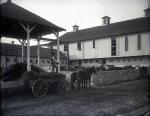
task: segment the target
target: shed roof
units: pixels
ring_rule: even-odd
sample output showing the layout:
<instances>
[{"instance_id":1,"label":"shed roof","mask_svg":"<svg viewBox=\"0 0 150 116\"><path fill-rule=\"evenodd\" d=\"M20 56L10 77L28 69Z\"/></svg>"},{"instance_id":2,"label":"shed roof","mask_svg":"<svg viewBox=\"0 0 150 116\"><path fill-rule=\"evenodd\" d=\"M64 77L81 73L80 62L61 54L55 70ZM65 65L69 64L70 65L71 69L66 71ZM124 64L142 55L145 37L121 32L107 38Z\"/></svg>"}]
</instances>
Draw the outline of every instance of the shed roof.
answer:
<instances>
[{"instance_id":1,"label":"shed roof","mask_svg":"<svg viewBox=\"0 0 150 116\"><path fill-rule=\"evenodd\" d=\"M37 25L35 29L31 33L31 38L35 38L40 35L41 36L47 34L53 33L53 31L62 31L66 30L62 28L57 26L54 24L48 21L33 13L11 2L6 2L2 4L0 4L1 16L0 15L1 26L1 36L7 37L18 38L26 39L26 33L24 29L23 29L19 23L20 20L24 25L30 24L30 26L33 26L35 24Z\"/></svg>"},{"instance_id":2,"label":"shed roof","mask_svg":"<svg viewBox=\"0 0 150 116\"><path fill-rule=\"evenodd\" d=\"M69 32L65 34L60 37L60 41L61 41L69 43L81 41L91 40L96 39L108 37L110 37L122 35L141 32L150 31L150 17L144 17L140 18L124 21L110 24L106 26L99 26L85 29L76 31L77 32Z\"/></svg>"}]
</instances>

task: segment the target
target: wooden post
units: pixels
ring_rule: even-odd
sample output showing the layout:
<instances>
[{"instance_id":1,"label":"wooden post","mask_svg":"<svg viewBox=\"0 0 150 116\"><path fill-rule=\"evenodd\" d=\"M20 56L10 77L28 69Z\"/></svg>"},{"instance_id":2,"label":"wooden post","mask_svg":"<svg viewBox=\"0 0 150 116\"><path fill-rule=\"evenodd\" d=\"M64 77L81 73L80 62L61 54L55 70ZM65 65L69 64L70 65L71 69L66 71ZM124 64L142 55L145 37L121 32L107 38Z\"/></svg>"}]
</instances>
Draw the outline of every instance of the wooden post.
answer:
<instances>
[{"instance_id":1,"label":"wooden post","mask_svg":"<svg viewBox=\"0 0 150 116\"><path fill-rule=\"evenodd\" d=\"M22 62L24 62L24 45L22 45Z\"/></svg>"},{"instance_id":2,"label":"wooden post","mask_svg":"<svg viewBox=\"0 0 150 116\"><path fill-rule=\"evenodd\" d=\"M40 67L40 37L38 37L37 41L38 47L37 51L38 63L38 67Z\"/></svg>"},{"instance_id":3,"label":"wooden post","mask_svg":"<svg viewBox=\"0 0 150 116\"><path fill-rule=\"evenodd\" d=\"M27 71L31 71L30 60L30 28L28 24L27 29Z\"/></svg>"},{"instance_id":4,"label":"wooden post","mask_svg":"<svg viewBox=\"0 0 150 116\"><path fill-rule=\"evenodd\" d=\"M60 55L59 48L60 50L59 45L59 32L56 32L57 42L57 62L59 63L58 66L58 72L60 72Z\"/></svg>"},{"instance_id":5,"label":"wooden post","mask_svg":"<svg viewBox=\"0 0 150 116\"><path fill-rule=\"evenodd\" d=\"M16 49L16 63L18 63L18 51Z\"/></svg>"},{"instance_id":6,"label":"wooden post","mask_svg":"<svg viewBox=\"0 0 150 116\"><path fill-rule=\"evenodd\" d=\"M51 58L52 58L53 45L54 44L50 44L50 66L52 70L52 62L51 64L52 60Z\"/></svg>"},{"instance_id":7,"label":"wooden post","mask_svg":"<svg viewBox=\"0 0 150 116\"><path fill-rule=\"evenodd\" d=\"M6 51L6 56L5 54L6 58L6 71L7 69L7 58L8 60L7 53L7 49Z\"/></svg>"},{"instance_id":8,"label":"wooden post","mask_svg":"<svg viewBox=\"0 0 150 116\"><path fill-rule=\"evenodd\" d=\"M22 46L22 62L24 62L24 45L26 41L27 40L24 40L18 39Z\"/></svg>"},{"instance_id":9,"label":"wooden post","mask_svg":"<svg viewBox=\"0 0 150 116\"><path fill-rule=\"evenodd\" d=\"M70 63L69 50L69 44L67 42L67 68L68 72L70 68L69 65L70 67Z\"/></svg>"}]
</instances>

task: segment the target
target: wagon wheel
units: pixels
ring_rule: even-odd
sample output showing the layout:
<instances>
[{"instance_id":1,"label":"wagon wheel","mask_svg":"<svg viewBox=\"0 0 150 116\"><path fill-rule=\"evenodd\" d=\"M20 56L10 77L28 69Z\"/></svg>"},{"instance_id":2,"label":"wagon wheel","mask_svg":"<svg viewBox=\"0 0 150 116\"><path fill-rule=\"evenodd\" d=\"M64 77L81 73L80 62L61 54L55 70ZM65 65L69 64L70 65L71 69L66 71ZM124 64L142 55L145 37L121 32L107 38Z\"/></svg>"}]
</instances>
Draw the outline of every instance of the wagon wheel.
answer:
<instances>
[{"instance_id":1,"label":"wagon wheel","mask_svg":"<svg viewBox=\"0 0 150 116\"><path fill-rule=\"evenodd\" d=\"M33 83L32 88L32 94L36 97L41 97L46 95L48 90L48 86L46 82L42 79L37 79L39 80L35 80Z\"/></svg>"}]
</instances>

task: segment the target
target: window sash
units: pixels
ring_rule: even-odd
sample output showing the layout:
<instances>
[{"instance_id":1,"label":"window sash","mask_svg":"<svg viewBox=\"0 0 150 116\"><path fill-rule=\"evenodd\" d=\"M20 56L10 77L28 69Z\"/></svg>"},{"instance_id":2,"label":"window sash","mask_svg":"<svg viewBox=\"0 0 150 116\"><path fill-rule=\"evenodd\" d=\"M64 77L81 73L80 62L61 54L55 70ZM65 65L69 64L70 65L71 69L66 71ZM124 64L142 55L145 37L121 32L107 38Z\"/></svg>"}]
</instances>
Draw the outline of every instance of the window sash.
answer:
<instances>
[{"instance_id":1,"label":"window sash","mask_svg":"<svg viewBox=\"0 0 150 116\"><path fill-rule=\"evenodd\" d=\"M68 45L66 44L64 44L64 51L67 51L68 49Z\"/></svg>"},{"instance_id":2,"label":"window sash","mask_svg":"<svg viewBox=\"0 0 150 116\"><path fill-rule=\"evenodd\" d=\"M142 35L138 34L137 41L137 49L140 50L141 50L141 36Z\"/></svg>"},{"instance_id":3,"label":"window sash","mask_svg":"<svg viewBox=\"0 0 150 116\"><path fill-rule=\"evenodd\" d=\"M81 42L77 43L77 49L80 50L81 50L81 43L79 43Z\"/></svg>"},{"instance_id":4,"label":"window sash","mask_svg":"<svg viewBox=\"0 0 150 116\"><path fill-rule=\"evenodd\" d=\"M95 48L95 40L93 40L93 48Z\"/></svg>"},{"instance_id":5,"label":"window sash","mask_svg":"<svg viewBox=\"0 0 150 116\"><path fill-rule=\"evenodd\" d=\"M126 34L125 39L125 51L128 51L128 36Z\"/></svg>"},{"instance_id":6,"label":"window sash","mask_svg":"<svg viewBox=\"0 0 150 116\"><path fill-rule=\"evenodd\" d=\"M111 38L111 54L112 56L116 56L116 38L112 37L114 38Z\"/></svg>"}]
</instances>

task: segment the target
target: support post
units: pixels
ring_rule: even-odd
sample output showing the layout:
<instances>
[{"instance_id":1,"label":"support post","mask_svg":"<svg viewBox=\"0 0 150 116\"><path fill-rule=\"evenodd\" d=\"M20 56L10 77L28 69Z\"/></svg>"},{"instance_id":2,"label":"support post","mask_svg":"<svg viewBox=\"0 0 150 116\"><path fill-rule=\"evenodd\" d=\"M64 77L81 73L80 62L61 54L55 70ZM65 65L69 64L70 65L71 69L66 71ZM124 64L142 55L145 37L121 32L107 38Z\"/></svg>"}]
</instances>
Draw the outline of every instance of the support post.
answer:
<instances>
[{"instance_id":1,"label":"support post","mask_svg":"<svg viewBox=\"0 0 150 116\"><path fill-rule=\"evenodd\" d=\"M18 51L16 49L16 63L18 63Z\"/></svg>"},{"instance_id":2,"label":"support post","mask_svg":"<svg viewBox=\"0 0 150 116\"><path fill-rule=\"evenodd\" d=\"M30 29L28 24L27 29L27 71L31 71L30 60Z\"/></svg>"},{"instance_id":3,"label":"support post","mask_svg":"<svg viewBox=\"0 0 150 116\"><path fill-rule=\"evenodd\" d=\"M38 63L38 67L40 67L40 37L38 37L37 41L38 47L37 51Z\"/></svg>"},{"instance_id":4,"label":"support post","mask_svg":"<svg viewBox=\"0 0 150 116\"><path fill-rule=\"evenodd\" d=\"M5 56L6 60L5 64L6 62L6 71L7 69L7 59L8 61L7 53L7 49L6 51L6 55Z\"/></svg>"},{"instance_id":5,"label":"support post","mask_svg":"<svg viewBox=\"0 0 150 116\"><path fill-rule=\"evenodd\" d=\"M24 62L24 45L22 45L22 62Z\"/></svg>"},{"instance_id":6,"label":"support post","mask_svg":"<svg viewBox=\"0 0 150 116\"><path fill-rule=\"evenodd\" d=\"M52 54L53 48L53 44L50 44L49 42L50 52L50 65L49 69L53 69L52 68L52 63L51 64L52 60ZM51 67L51 68L50 68L50 67Z\"/></svg>"},{"instance_id":7,"label":"support post","mask_svg":"<svg viewBox=\"0 0 150 116\"><path fill-rule=\"evenodd\" d=\"M70 63L69 50L69 44L67 42L67 68L68 72L70 68L69 65L70 67Z\"/></svg>"},{"instance_id":8,"label":"support post","mask_svg":"<svg viewBox=\"0 0 150 116\"><path fill-rule=\"evenodd\" d=\"M58 72L60 72L60 55L59 48L60 50L59 45L59 32L56 32L57 42L57 56L58 68Z\"/></svg>"},{"instance_id":9,"label":"support post","mask_svg":"<svg viewBox=\"0 0 150 116\"><path fill-rule=\"evenodd\" d=\"M23 40L19 39L17 40L21 43L22 47L22 62L24 62L24 45L26 41L27 40Z\"/></svg>"}]
</instances>

